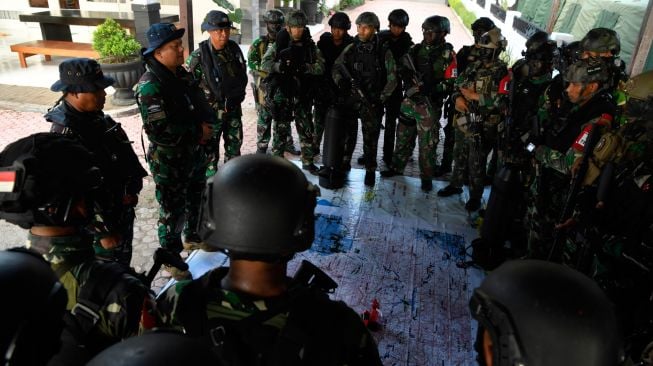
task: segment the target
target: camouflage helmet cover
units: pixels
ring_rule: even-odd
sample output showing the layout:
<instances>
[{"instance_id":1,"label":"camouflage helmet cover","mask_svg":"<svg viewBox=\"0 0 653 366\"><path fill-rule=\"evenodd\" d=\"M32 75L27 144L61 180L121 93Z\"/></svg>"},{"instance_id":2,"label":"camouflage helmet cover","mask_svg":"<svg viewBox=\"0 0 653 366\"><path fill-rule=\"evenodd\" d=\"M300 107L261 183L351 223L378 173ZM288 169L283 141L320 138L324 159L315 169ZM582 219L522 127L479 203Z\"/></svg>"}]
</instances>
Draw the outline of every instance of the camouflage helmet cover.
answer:
<instances>
[{"instance_id":1,"label":"camouflage helmet cover","mask_svg":"<svg viewBox=\"0 0 653 366\"><path fill-rule=\"evenodd\" d=\"M307 25L308 21L306 14L302 11L301 10L297 10L292 12L288 15L287 24L288 26L293 27L304 27Z\"/></svg>"},{"instance_id":2,"label":"camouflage helmet cover","mask_svg":"<svg viewBox=\"0 0 653 366\"><path fill-rule=\"evenodd\" d=\"M614 57L620 53L620 41L617 33L613 30L606 28L595 28L590 30L581 41L581 47L582 51L597 52L597 53L610 52Z\"/></svg>"},{"instance_id":3,"label":"camouflage helmet cover","mask_svg":"<svg viewBox=\"0 0 653 366\"><path fill-rule=\"evenodd\" d=\"M266 12L266 13L264 17L264 21L267 23L274 24L284 24L285 22L285 17L282 11L281 11L277 9L271 9Z\"/></svg>"},{"instance_id":4,"label":"camouflage helmet cover","mask_svg":"<svg viewBox=\"0 0 653 366\"><path fill-rule=\"evenodd\" d=\"M635 76L631 77L626 84L625 90L629 98L634 98L640 100L645 101L653 97L653 70L651 70Z\"/></svg>"},{"instance_id":5,"label":"camouflage helmet cover","mask_svg":"<svg viewBox=\"0 0 653 366\"><path fill-rule=\"evenodd\" d=\"M368 25L373 26L377 31L380 27L380 22L378 17L375 13L371 12L362 12L356 19L355 24L358 25Z\"/></svg>"},{"instance_id":6,"label":"camouflage helmet cover","mask_svg":"<svg viewBox=\"0 0 653 366\"><path fill-rule=\"evenodd\" d=\"M494 27L482 35L479 40L478 46L482 48L499 49L504 50L507 46L507 41L502 34L500 28Z\"/></svg>"},{"instance_id":7,"label":"camouflage helmet cover","mask_svg":"<svg viewBox=\"0 0 653 366\"><path fill-rule=\"evenodd\" d=\"M602 60L589 58L591 59L586 59L580 60L570 66L565 75L565 80L568 82L574 82L586 84L593 82L597 82L603 84L608 82L610 78L608 67Z\"/></svg>"},{"instance_id":8,"label":"camouflage helmet cover","mask_svg":"<svg viewBox=\"0 0 653 366\"><path fill-rule=\"evenodd\" d=\"M436 32L443 32L449 34L450 32L450 23L448 18L441 16L435 16L428 17L423 23L422 28L423 32L429 31Z\"/></svg>"}]
</instances>

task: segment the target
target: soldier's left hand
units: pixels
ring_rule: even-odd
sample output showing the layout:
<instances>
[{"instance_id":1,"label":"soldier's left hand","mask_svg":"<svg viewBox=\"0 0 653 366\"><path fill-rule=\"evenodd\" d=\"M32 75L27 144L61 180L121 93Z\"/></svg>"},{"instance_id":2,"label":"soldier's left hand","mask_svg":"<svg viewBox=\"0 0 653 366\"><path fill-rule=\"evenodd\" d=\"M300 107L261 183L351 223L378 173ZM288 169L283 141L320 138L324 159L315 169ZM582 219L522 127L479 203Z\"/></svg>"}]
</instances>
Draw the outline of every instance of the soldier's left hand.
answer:
<instances>
[{"instance_id":1,"label":"soldier's left hand","mask_svg":"<svg viewBox=\"0 0 653 366\"><path fill-rule=\"evenodd\" d=\"M469 88L465 88L461 87L460 90L460 91L467 100L479 101L480 97L480 95L476 92L473 90Z\"/></svg>"}]
</instances>

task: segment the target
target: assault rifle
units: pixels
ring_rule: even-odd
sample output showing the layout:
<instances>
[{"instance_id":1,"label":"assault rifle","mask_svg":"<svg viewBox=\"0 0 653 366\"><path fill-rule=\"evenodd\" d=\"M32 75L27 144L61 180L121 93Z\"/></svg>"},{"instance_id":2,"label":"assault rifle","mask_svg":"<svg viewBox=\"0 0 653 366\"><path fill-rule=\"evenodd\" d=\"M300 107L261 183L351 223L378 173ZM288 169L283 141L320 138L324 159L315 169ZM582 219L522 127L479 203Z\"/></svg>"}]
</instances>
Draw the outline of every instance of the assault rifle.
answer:
<instances>
[{"instance_id":1,"label":"assault rifle","mask_svg":"<svg viewBox=\"0 0 653 366\"><path fill-rule=\"evenodd\" d=\"M558 222L563 223L571 217L588 168L594 149L600 138L600 126L594 123L591 127L586 139L583 149L583 153L580 164L575 174L570 183L570 187ZM559 262L563 253L563 238L564 240L563 230L556 230L554 234L554 240L548 258L549 261Z\"/></svg>"},{"instance_id":2,"label":"assault rifle","mask_svg":"<svg viewBox=\"0 0 653 366\"><path fill-rule=\"evenodd\" d=\"M356 86L351 82L355 80L347 68L344 64L337 64L333 66L338 68L340 73L346 80L350 82L354 96L361 104L361 113L367 117L371 120L374 120L375 118L371 104L359 86Z\"/></svg>"},{"instance_id":3,"label":"assault rifle","mask_svg":"<svg viewBox=\"0 0 653 366\"><path fill-rule=\"evenodd\" d=\"M417 70L411 57L410 53L406 53L403 57L405 64L411 72L412 76L413 87L412 87L406 91L406 96L411 97L419 93L422 88L424 84L420 79L420 75ZM433 107L430 100L429 95L422 95L426 104L432 114L434 112Z\"/></svg>"}]
</instances>

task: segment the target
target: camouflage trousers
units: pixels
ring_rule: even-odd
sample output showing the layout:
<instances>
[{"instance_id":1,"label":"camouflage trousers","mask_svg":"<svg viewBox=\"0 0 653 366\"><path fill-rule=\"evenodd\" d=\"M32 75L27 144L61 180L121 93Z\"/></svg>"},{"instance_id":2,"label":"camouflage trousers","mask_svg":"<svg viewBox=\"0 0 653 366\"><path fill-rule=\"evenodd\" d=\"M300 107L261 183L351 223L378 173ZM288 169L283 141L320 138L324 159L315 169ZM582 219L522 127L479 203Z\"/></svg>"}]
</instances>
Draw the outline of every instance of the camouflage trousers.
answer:
<instances>
[{"instance_id":1,"label":"camouflage trousers","mask_svg":"<svg viewBox=\"0 0 653 366\"><path fill-rule=\"evenodd\" d=\"M120 241L117 246L111 249L106 249L102 247L100 240L104 235L95 235L93 244L96 255L100 257L114 260L125 265L130 266L133 248L132 246L135 215L134 207L129 206L123 208L123 212L121 214L122 219L121 221L122 225L117 233L120 235Z\"/></svg>"},{"instance_id":2,"label":"camouflage trousers","mask_svg":"<svg viewBox=\"0 0 653 366\"><path fill-rule=\"evenodd\" d=\"M259 104L256 105L257 115L257 149L267 150L272 134L272 123L273 119L271 113L265 108ZM286 134L288 137L288 141L286 147L294 149L294 143L291 131L290 130L290 126L288 123L288 130Z\"/></svg>"},{"instance_id":3,"label":"camouflage trousers","mask_svg":"<svg viewBox=\"0 0 653 366\"><path fill-rule=\"evenodd\" d=\"M546 168L542 168L539 177L536 178L531 185L528 199L526 216L524 221L527 231L529 258L547 259L554 237L554 227L560 217L569 187L569 181L568 177L552 169Z\"/></svg>"},{"instance_id":4,"label":"camouflage trousers","mask_svg":"<svg viewBox=\"0 0 653 366\"><path fill-rule=\"evenodd\" d=\"M150 145L148 153L148 161L155 185L155 195L159 204L158 237L161 246L179 253L182 249L181 231L186 237L196 235L199 222L199 215L202 193L204 189L206 180L205 174L208 161L206 153L203 148L192 149L188 148L167 148Z\"/></svg>"},{"instance_id":5,"label":"camouflage trousers","mask_svg":"<svg viewBox=\"0 0 653 366\"><path fill-rule=\"evenodd\" d=\"M393 155L392 166L393 170L403 172L410 156L414 151L416 137L418 141L420 176L423 179L432 179L436 163L436 150L439 139L439 131L440 125L439 121L440 113L433 111L424 103L418 104L410 98L406 98L401 104L401 115L399 119L400 123L397 126L397 140Z\"/></svg>"},{"instance_id":6,"label":"camouflage trousers","mask_svg":"<svg viewBox=\"0 0 653 366\"><path fill-rule=\"evenodd\" d=\"M486 174L487 159L491 150L495 148L496 142L497 130L496 125L485 123L483 126L483 132L475 135L467 135L457 127L455 130L455 141L453 153L455 165L450 182L453 187L462 187L466 177L468 182L470 198L475 199L480 199L483 193Z\"/></svg>"},{"instance_id":7,"label":"camouflage trousers","mask_svg":"<svg viewBox=\"0 0 653 366\"><path fill-rule=\"evenodd\" d=\"M345 143L345 152L343 160L344 165L350 164L353 152L355 148L357 137L357 129L358 119L361 119L361 127L363 138L363 154L365 158L365 167L366 171L375 171L377 166L377 156L378 142L380 134L380 127L383 114L383 106L379 103L372 106L372 112L363 114L361 106L350 105L346 105L347 125Z\"/></svg>"},{"instance_id":8,"label":"camouflage trousers","mask_svg":"<svg viewBox=\"0 0 653 366\"><path fill-rule=\"evenodd\" d=\"M291 108L291 110L287 110L288 115L294 116L295 125L300 141L301 158L302 164L306 165L313 163L314 152L313 148L314 139L313 135L314 133L311 109L311 105L300 103L296 103L286 100L277 100L275 95L275 102L281 103L280 108ZM272 144L272 155L284 157L283 156L289 137L291 120L273 120L273 126L274 134Z\"/></svg>"},{"instance_id":9,"label":"camouflage trousers","mask_svg":"<svg viewBox=\"0 0 653 366\"><path fill-rule=\"evenodd\" d=\"M210 142L205 146L209 162L206 172L206 177L211 177L216 173L220 155L219 151L219 147L221 136L224 141L224 162L241 155L240 151L243 139L242 115L242 111L239 106L236 110L227 112L220 111L216 113L217 122L214 126L213 136Z\"/></svg>"},{"instance_id":10,"label":"camouflage trousers","mask_svg":"<svg viewBox=\"0 0 653 366\"><path fill-rule=\"evenodd\" d=\"M397 120L399 119L402 102L402 94L401 89L399 86L392 95L386 101L384 105L385 109L385 123L383 145L383 160L390 163L393 159L393 154L395 150L395 140L397 132Z\"/></svg>"}]
</instances>

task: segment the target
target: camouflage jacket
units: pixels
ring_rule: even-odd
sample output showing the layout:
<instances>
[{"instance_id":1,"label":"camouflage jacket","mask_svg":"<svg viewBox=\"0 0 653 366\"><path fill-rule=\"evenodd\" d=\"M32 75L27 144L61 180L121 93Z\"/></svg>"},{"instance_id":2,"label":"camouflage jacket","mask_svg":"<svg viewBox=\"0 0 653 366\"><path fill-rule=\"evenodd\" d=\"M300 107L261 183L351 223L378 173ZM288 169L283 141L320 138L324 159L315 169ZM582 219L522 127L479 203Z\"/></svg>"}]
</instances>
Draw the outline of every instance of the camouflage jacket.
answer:
<instances>
[{"instance_id":1,"label":"camouflage jacket","mask_svg":"<svg viewBox=\"0 0 653 366\"><path fill-rule=\"evenodd\" d=\"M492 121L485 120L491 123L498 123L500 114L503 113L508 102L508 72L506 63L500 60L494 60L491 64L487 65L480 61L475 61L468 66L463 73L459 75L455 83L455 90L451 97L454 102L458 96L462 96L459 90L460 87L472 88L475 92L479 94L479 102L474 102L478 107L478 112L484 116L493 116Z\"/></svg>"},{"instance_id":2,"label":"camouflage jacket","mask_svg":"<svg viewBox=\"0 0 653 366\"><path fill-rule=\"evenodd\" d=\"M148 65L147 70L142 76L136 88L136 95L144 129L151 144L155 147L175 148L188 151L195 151L202 134L201 127L202 122L214 123L215 119L215 114L206 100L202 91L189 73L182 68L178 67L176 75L167 70L163 70L163 65Z\"/></svg>"},{"instance_id":3,"label":"camouflage jacket","mask_svg":"<svg viewBox=\"0 0 653 366\"><path fill-rule=\"evenodd\" d=\"M407 97L412 97L416 94L429 97L435 102L441 105L444 98L452 91L453 85L457 76L456 59L452 44L444 43L437 45L429 45L424 43L420 43L411 47L407 53L400 59L398 72L402 80Z\"/></svg>"},{"instance_id":4,"label":"camouflage jacket","mask_svg":"<svg viewBox=\"0 0 653 366\"><path fill-rule=\"evenodd\" d=\"M397 86L398 82L396 68L396 62L390 49L379 42L377 37L373 36L371 40L367 42L361 42L358 37L354 37L354 42L347 46L336 60L332 72L332 77L337 86L343 85L348 82L339 67L345 67L351 76L360 82L362 91L368 98L373 103L377 101L383 102L389 98ZM369 51L361 52L361 50L369 49Z\"/></svg>"},{"instance_id":5,"label":"camouflage jacket","mask_svg":"<svg viewBox=\"0 0 653 366\"><path fill-rule=\"evenodd\" d=\"M196 280L179 282L158 298L157 308L163 325L182 330L193 336L213 337L215 329L220 328L224 342L218 350L228 364L254 364L252 360L262 353L265 360L272 361L264 356L273 354L282 360L279 364L297 364L297 354L288 353L294 346L301 347L301 364L320 365L381 365L375 341L364 326L359 316L343 302L330 300L326 294L316 295L290 295L290 292L279 297L267 299L258 299L221 288L221 281L227 273L228 268L223 267L212 270ZM238 323L247 324L245 320L252 316L258 316L269 309L272 313L262 318L261 323L248 324L254 328L245 328L250 332L242 332ZM279 345L287 342L289 335L293 344L290 348ZM272 353L272 351L285 350L284 354Z\"/></svg>"},{"instance_id":6,"label":"camouflage jacket","mask_svg":"<svg viewBox=\"0 0 653 366\"><path fill-rule=\"evenodd\" d=\"M222 109L225 104L235 109L244 99L247 82L246 61L238 44L230 40L225 48L220 50L214 49L209 39L200 43L198 48L190 54L186 61L189 72L198 80L207 100L215 110Z\"/></svg>"},{"instance_id":7,"label":"camouflage jacket","mask_svg":"<svg viewBox=\"0 0 653 366\"><path fill-rule=\"evenodd\" d=\"M40 253L48 261L67 291L68 297L67 308L69 312L78 303L80 292L90 290L85 288L91 278L95 278L95 286L107 288L106 297L100 301L84 300L98 306L97 314L99 319L84 341L89 348L101 348L138 334L140 326L141 311L144 305L144 301L153 302L149 289L131 269L116 262L96 260L92 244L92 235L78 235L51 237L45 237L29 234L27 247ZM118 267L118 271L107 271L108 267L114 269ZM119 273L117 277L110 276L113 273Z\"/></svg>"},{"instance_id":8,"label":"camouflage jacket","mask_svg":"<svg viewBox=\"0 0 653 366\"><path fill-rule=\"evenodd\" d=\"M305 69L304 74L311 75L322 75L324 72L324 59L320 51L317 47L314 42L310 41L303 46L307 48L306 52L311 53L315 56L310 58L310 62L305 64ZM278 57L280 50L278 50L279 42L275 42L269 46L261 62L261 70L268 74L277 73L277 74L281 73L280 64Z\"/></svg>"},{"instance_id":9,"label":"camouflage jacket","mask_svg":"<svg viewBox=\"0 0 653 366\"><path fill-rule=\"evenodd\" d=\"M260 78L264 78L266 75L266 73L262 71L262 60L270 45L274 44L274 41L270 41L269 37L264 35L256 39L250 46L247 56L247 62L250 72L253 76L254 80L257 85Z\"/></svg>"}]
</instances>

